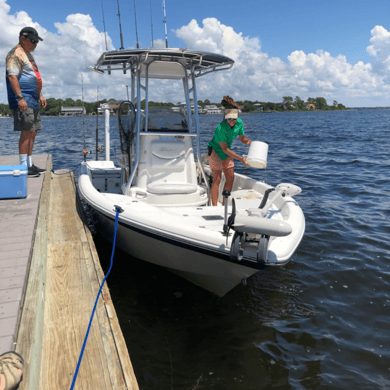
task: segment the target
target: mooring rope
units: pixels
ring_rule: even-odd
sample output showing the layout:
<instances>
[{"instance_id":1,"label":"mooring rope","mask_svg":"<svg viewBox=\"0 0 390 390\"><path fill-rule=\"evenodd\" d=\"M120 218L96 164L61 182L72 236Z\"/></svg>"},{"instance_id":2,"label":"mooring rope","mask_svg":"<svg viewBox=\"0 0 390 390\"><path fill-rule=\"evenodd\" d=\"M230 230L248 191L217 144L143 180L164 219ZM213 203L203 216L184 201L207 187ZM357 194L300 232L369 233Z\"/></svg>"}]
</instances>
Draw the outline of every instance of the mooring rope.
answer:
<instances>
[{"instance_id":1,"label":"mooring rope","mask_svg":"<svg viewBox=\"0 0 390 390\"><path fill-rule=\"evenodd\" d=\"M109 269L102 282L96 298L95 302L90 319L88 327L80 354L74 375L70 390L74 388L81 362L84 352L89 334L92 323L93 318L95 313L99 297L104 284L107 278L110 273L112 268L115 249L117 230L118 221L119 217L119 213L123 212L123 209L119 206L115 206L116 215L115 220L114 235L112 252Z\"/></svg>"}]
</instances>

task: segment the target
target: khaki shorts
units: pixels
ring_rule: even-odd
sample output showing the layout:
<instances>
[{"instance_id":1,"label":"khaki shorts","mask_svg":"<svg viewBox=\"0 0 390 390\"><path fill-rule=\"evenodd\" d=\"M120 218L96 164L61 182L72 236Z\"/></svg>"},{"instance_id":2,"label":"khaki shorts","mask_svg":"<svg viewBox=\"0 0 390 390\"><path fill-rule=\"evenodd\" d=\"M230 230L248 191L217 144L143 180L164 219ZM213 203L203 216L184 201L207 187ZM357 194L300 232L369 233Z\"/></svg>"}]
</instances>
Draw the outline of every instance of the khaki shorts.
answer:
<instances>
[{"instance_id":1,"label":"khaki shorts","mask_svg":"<svg viewBox=\"0 0 390 390\"><path fill-rule=\"evenodd\" d=\"M14 131L30 131L41 130L41 122L40 113L39 109L35 109L29 108L23 112L18 108L16 109L12 109L12 113L14 118Z\"/></svg>"},{"instance_id":2,"label":"khaki shorts","mask_svg":"<svg viewBox=\"0 0 390 390\"><path fill-rule=\"evenodd\" d=\"M234 168L234 164L233 157L229 157L224 160L220 160L222 159L217 155L214 149L209 159L209 163L211 171L217 170L221 170L225 169Z\"/></svg>"}]
</instances>

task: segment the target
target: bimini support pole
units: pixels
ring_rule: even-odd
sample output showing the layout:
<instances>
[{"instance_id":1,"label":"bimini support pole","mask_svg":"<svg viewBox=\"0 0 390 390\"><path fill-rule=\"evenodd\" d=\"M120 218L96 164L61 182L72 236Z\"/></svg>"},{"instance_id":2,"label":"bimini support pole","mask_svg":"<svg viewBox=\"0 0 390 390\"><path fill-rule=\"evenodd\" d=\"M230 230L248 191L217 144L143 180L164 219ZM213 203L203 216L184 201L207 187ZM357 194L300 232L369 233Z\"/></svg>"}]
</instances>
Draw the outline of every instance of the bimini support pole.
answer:
<instances>
[{"instance_id":1,"label":"bimini support pole","mask_svg":"<svg viewBox=\"0 0 390 390\"><path fill-rule=\"evenodd\" d=\"M134 95L134 83L136 83L136 96L137 100L136 105L136 128L135 159L128 182L127 182L125 191L124 195L129 195L131 185L138 167L139 159L139 146L140 140L141 118L141 71L140 58L138 58L134 71L137 74L135 75L132 74L132 96L133 102L135 98ZM130 161L129 164L130 167Z\"/></svg>"},{"instance_id":2,"label":"bimini support pole","mask_svg":"<svg viewBox=\"0 0 390 390\"><path fill-rule=\"evenodd\" d=\"M199 116L197 100L197 92L196 88L195 75L193 67L191 67L191 74L192 88L188 91L193 93L194 104L195 120L195 124L197 136L197 147L198 165L204 181L207 189L207 193L209 201L210 202L211 200L209 183L204 172L201 160L200 137L200 133Z\"/></svg>"},{"instance_id":3,"label":"bimini support pole","mask_svg":"<svg viewBox=\"0 0 390 390\"><path fill-rule=\"evenodd\" d=\"M109 106L110 105L106 104L101 108L104 108L105 116L105 156L106 161L110 161L110 113Z\"/></svg>"}]
</instances>

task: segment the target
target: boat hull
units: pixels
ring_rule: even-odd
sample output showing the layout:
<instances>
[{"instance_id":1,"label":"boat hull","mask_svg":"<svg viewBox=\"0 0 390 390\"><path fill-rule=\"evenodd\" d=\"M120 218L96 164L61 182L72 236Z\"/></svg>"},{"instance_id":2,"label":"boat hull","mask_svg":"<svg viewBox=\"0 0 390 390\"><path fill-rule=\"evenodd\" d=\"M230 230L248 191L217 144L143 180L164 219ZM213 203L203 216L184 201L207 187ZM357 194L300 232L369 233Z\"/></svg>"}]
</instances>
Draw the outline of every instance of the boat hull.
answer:
<instances>
[{"instance_id":1,"label":"boat hull","mask_svg":"<svg viewBox=\"0 0 390 390\"><path fill-rule=\"evenodd\" d=\"M223 296L243 281L258 272L257 264L253 263L251 268L245 261L241 264L230 261L229 252L217 251L188 242L176 240L149 230L136 227L122 221L118 223L116 245L122 250L132 256L137 258L163 267L199 286L219 296ZM112 241L115 227L114 219L94 210L94 213L98 228L102 235Z\"/></svg>"}]
</instances>

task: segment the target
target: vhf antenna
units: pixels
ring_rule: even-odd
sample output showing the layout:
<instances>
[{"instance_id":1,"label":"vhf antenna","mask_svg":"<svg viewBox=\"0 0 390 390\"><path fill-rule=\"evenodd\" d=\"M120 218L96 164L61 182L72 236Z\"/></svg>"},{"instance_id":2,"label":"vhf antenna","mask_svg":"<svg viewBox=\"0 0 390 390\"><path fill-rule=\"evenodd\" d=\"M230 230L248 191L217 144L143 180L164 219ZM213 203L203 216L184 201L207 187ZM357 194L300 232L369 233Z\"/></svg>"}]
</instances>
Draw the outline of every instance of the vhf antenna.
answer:
<instances>
[{"instance_id":1,"label":"vhf antenna","mask_svg":"<svg viewBox=\"0 0 390 390\"><path fill-rule=\"evenodd\" d=\"M83 152L84 156L84 163L87 159L86 158L86 156L88 152L86 150L86 144L85 127L85 107L84 102L83 85L83 75L81 72L82 90L82 95L83 111L83 115L82 113L83 119L83 128L84 144L84 148Z\"/></svg>"},{"instance_id":2,"label":"vhf antenna","mask_svg":"<svg viewBox=\"0 0 390 390\"><path fill-rule=\"evenodd\" d=\"M166 17L165 0L163 0L163 11L164 17L163 22L165 25L165 34L166 48L168 48L167 30L167 24Z\"/></svg>"},{"instance_id":3,"label":"vhf antenna","mask_svg":"<svg viewBox=\"0 0 390 390\"><path fill-rule=\"evenodd\" d=\"M97 88L97 96L96 113L96 161L98 161L98 153L99 149L98 144L98 134L99 126L98 124L99 112L98 108L99 102L98 98L99 94L99 85Z\"/></svg>"},{"instance_id":4,"label":"vhf antenna","mask_svg":"<svg viewBox=\"0 0 390 390\"><path fill-rule=\"evenodd\" d=\"M137 26L136 11L136 5L135 0L134 1L134 10L135 22L136 36L137 48L139 48L138 34L137 30Z\"/></svg>"},{"instance_id":5,"label":"vhf antenna","mask_svg":"<svg viewBox=\"0 0 390 390\"><path fill-rule=\"evenodd\" d=\"M123 50L124 48L123 44L123 40L121 24L120 13L119 4L119 0L117 0L118 10L118 15L117 15L119 18L119 22L120 34L121 46L119 50Z\"/></svg>"},{"instance_id":6,"label":"vhf antenna","mask_svg":"<svg viewBox=\"0 0 390 390\"><path fill-rule=\"evenodd\" d=\"M103 23L104 31L105 41L106 51L108 51L107 43L107 39L105 25L104 14L103 5L103 1L101 0L102 15L103 19Z\"/></svg>"},{"instance_id":7,"label":"vhf antenna","mask_svg":"<svg viewBox=\"0 0 390 390\"><path fill-rule=\"evenodd\" d=\"M150 1L150 10L151 24L151 28L152 44L152 49L154 46L153 31L152 13L152 4L151 0Z\"/></svg>"}]
</instances>

